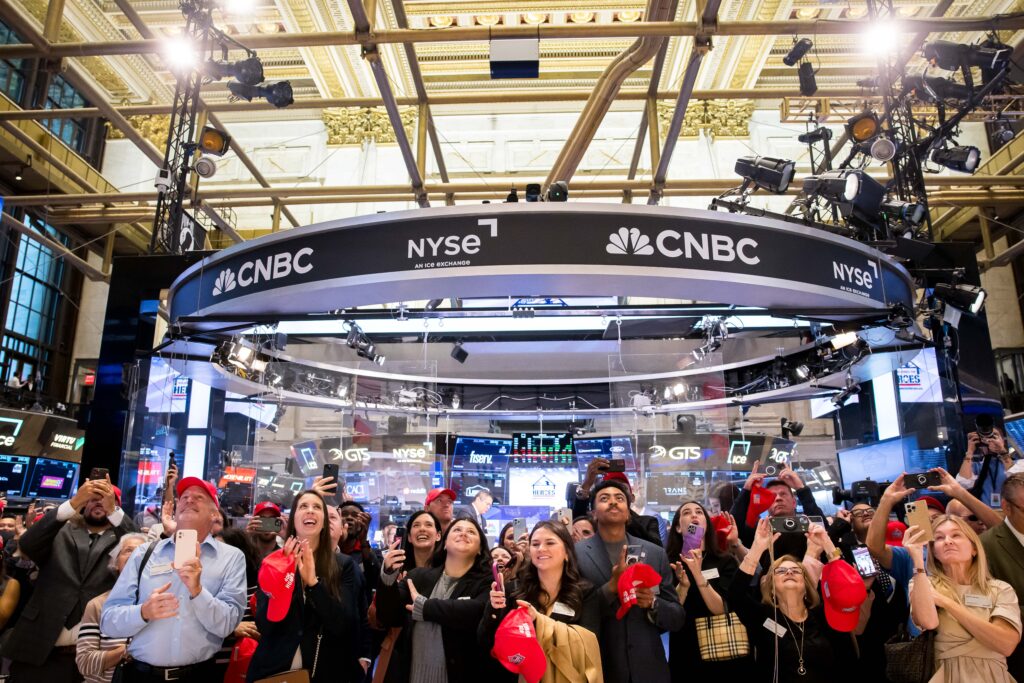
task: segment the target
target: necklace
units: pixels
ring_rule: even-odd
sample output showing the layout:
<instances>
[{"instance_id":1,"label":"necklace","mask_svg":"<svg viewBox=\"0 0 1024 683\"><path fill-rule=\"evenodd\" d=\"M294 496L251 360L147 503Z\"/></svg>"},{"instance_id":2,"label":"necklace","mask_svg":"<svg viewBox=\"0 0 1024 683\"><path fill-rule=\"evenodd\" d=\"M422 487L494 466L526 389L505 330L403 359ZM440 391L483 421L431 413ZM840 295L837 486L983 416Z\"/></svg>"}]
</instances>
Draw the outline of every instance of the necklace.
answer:
<instances>
[{"instance_id":1,"label":"necklace","mask_svg":"<svg viewBox=\"0 0 1024 683\"><path fill-rule=\"evenodd\" d=\"M802 676L806 675L807 671L804 665L804 643L805 629L804 624L796 624L800 626L801 637L798 644L794 632L794 623L783 613L789 627L789 632L797 648L798 658L798 666L797 671L798 675Z\"/></svg>"}]
</instances>

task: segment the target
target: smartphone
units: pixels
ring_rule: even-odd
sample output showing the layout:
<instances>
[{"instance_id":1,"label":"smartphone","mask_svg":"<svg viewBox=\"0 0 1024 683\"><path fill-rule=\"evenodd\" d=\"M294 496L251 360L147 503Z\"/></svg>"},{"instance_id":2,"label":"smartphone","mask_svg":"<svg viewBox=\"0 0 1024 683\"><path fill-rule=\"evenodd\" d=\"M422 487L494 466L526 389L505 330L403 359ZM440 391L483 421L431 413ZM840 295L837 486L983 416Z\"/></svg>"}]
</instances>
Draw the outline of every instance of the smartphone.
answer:
<instances>
[{"instance_id":1,"label":"smartphone","mask_svg":"<svg viewBox=\"0 0 1024 683\"><path fill-rule=\"evenodd\" d=\"M174 568L181 568L187 560L195 559L197 555L198 540L197 531L193 529L179 529L175 533Z\"/></svg>"},{"instance_id":2,"label":"smartphone","mask_svg":"<svg viewBox=\"0 0 1024 683\"><path fill-rule=\"evenodd\" d=\"M394 539L399 541L399 549L404 545L406 534L406 528L403 526L398 526L395 532Z\"/></svg>"},{"instance_id":3,"label":"smartphone","mask_svg":"<svg viewBox=\"0 0 1024 683\"><path fill-rule=\"evenodd\" d=\"M492 575L495 583L500 587L502 586L498 565L498 561L494 561L492 564Z\"/></svg>"},{"instance_id":4,"label":"smartphone","mask_svg":"<svg viewBox=\"0 0 1024 683\"><path fill-rule=\"evenodd\" d=\"M338 464L334 463L324 464L322 474L324 479L329 477L333 478L333 482L340 486L340 483L338 482L339 468ZM337 493L338 489L336 488L334 494L329 494L325 495L325 498L329 504L336 505Z\"/></svg>"},{"instance_id":5,"label":"smartphone","mask_svg":"<svg viewBox=\"0 0 1024 683\"><path fill-rule=\"evenodd\" d=\"M925 535L923 540L928 541L934 540L934 534L928 512L926 503L921 501L913 501L905 504L907 526L916 526L924 530Z\"/></svg>"},{"instance_id":6,"label":"smartphone","mask_svg":"<svg viewBox=\"0 0 1024 683\"><path fill-rule=\"evenodd\" d=\"M642 545L636 544L631 544L626 546L626 564L627 566L645 561L646 555Z\"/></svg>"},{"instance_id":7,"label":"smartphone","mask_svg":"<svg viewBox=\"0 0 1024 683\"><path fill-rule=\"evenodd\" d=\"M859 573L864 579L876 575L876 570L874 562L867 547L858 547L853 549L853 555L856 567Z\"/></svg>"},{"instance_id":8,"label":"smartphone","mask_svg":"<svg viewBox=\"0 0 1024 683\"><path fill-rule=\"evenodd\" d=\"M279 533L283 525L283 521L280 517L265 516L259 517L259 533Z\"/></svg>"},{"instance_id":9,"label":"smartphone","mask_svg":"<svg viewBox=\"0 0 1024 683\"><path fill-rule=\"evenodd\" d=\"M512 523L513 525L513 538L515 542L519 542L522 537L528 533L525 519L521 518L514 518Z\"/></svg>"},{"instance_id":10,"label":"smartphone","mask_svg":"<svg viewBox=\"0 0 1024 683\"><path fill-rule=\"evenodd\" d=\"M89 477L90 480L104 480L109 474L109 468L93 467L90 472Z\"/></svg>"},{"instance_id":11,"label":"smartphone","mask_svg":"<svg viewBox=\"0 0 1024 683\"><path fill-rule=\"evenodd\" d=\"M806 515L797 515L795 516L781 516L769 518L770 526L773 533L779 533L786 534L793 533L804 534L809 530L810 520Z\"/></svg>"},{"instance_id":12,"label":"smartphone","mask_svg":"<svg viewBox=\"0 0 1024 683\"><path fill-rule=\"evenodd\" d=\"M681 553L683 557L688 557L691 550L699 549L704 536L705 528L695 524L689 524L683 537L683 544Z\"/></svg>"},{"instance_id":13,"label":"smartphone","mask_svg":"<svg viewBox=\"0 0 1024 683\"><path fill-rule=\"evenodd\" d=\"M175 455L174 451L170 451L168 461L168 470L172 467L177 468L177 464Z\"/></svg>"},{"instance_id":14,"label":"smartphone","mask_svg":"<svg viewBox=\"0 0 1024 683\"><path fill-rule=\"evenodd\" d=\"M564 507L557 510L552 517L552 520L560 521L567 526L571 526L573 517L572 516L572 509Z\"/></svg>"},{"instance_id":15,"label":"smartphone","mask_svg":"<svg viewBox=\"0 0 1024 683\"><path fill-rule=\"evenodd\" d=\"M932 471L909 474L904 474L904 485L910 488L927 488L936 487L942 485L942 478L941 473Z\"/></svg>"},{"instance_id":16,"label":"smartphone","mask_svg":"<svg viewBox=\"0 0 1024 683\"><path fill-rule=\"evenodd\" d=\"M609 465L606 471L609 472L625 472L625 459L609 459Z\"/></svg>"}]
</instances>

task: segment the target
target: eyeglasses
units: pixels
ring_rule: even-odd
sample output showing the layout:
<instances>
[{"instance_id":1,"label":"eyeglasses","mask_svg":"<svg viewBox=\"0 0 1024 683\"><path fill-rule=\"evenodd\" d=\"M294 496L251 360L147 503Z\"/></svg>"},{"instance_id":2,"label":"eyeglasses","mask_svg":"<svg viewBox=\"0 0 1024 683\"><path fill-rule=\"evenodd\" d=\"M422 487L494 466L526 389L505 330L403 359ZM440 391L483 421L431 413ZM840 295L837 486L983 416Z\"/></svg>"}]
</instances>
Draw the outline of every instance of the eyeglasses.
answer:
<instances>
[{"instance_id":1,"label":"eyeglasses","mask_svg":"<svg viewBox=\"0 0 1024 683\"><path fill-rule=\"evenodd\" d=\"M779 567L774 570L774 575L777 576L800 575L802 571L800 567Z\"/></svg>"},{"instance_id":2,"label":"eyeglasses","mask_svg":"<svg viewBox=\"0 0 1024 683\"><path fill-rule=\"evenodd\" d=\"M851 517L859 519L864 518L874 518L875 512L872 508L867 510L859 510L851 512Z\"/></svg>"}]
</instances>

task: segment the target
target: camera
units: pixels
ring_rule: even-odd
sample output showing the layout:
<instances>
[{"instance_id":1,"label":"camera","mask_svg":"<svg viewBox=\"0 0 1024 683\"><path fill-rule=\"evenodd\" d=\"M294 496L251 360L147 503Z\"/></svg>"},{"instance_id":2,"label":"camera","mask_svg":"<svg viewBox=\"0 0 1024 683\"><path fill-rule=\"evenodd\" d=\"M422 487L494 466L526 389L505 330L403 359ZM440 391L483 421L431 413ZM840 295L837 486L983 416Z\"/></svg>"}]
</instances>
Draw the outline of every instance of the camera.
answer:
<instances>
[{"instance_id":1,"label":"camera","mask_svg":"<svg viewBox=\"0 0 1024 683\"><path fill-rule=\"evenodd\" d=\"M854 482L849 489L842 489L838 487L833 488L833 504L840 505L845 501L852 503L864 502L873 506L877 506L882 493L892 482L878 482L871 480L863 480Z\"/></svg>"},{"instance_id":2,"label":"camera","mask_svg":"<svg viewBox=\"0 0 1024 683\"><path fill-rule=\"evenodd\" d=\"M772 517L768 519L773 533L798 533L802 534L808 531L810 523L809 517L805 515L798 515L794 516L788 516Z\"/></svg>"},{"instance_id":3,"label":"camera","mask_svg":"<svg viewBox=\"0 0 1024 683\"><path fill-rule=\"evenodd\" d=\"M939 472L926 472L909 474L905 475L904 480L905 484L913 488L928 488L942 485L942 478Z\"/></svg>"}]
</instances>

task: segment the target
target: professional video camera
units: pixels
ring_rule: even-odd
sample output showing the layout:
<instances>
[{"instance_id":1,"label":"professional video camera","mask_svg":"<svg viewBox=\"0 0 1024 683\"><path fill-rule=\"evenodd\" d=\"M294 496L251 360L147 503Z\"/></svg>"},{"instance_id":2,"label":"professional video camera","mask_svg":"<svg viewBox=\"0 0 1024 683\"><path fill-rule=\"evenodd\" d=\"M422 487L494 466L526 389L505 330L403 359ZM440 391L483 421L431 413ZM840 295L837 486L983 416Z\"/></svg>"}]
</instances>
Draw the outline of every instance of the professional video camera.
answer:
<instances>
[{"instance_id":1,"label":"professional video camera","mask_svg":"<svg viewBox=\"0 0 1024 683\"><path fill-rule=\"evenodd\" d=\"M854 482L849 489L843 489L836 487L832 489L833 495L833 503L838 506L847 501L854 503L866 503L876 507L883 492L892 482L877 482L869 479Z\"/></svg>"}]
</instances>

